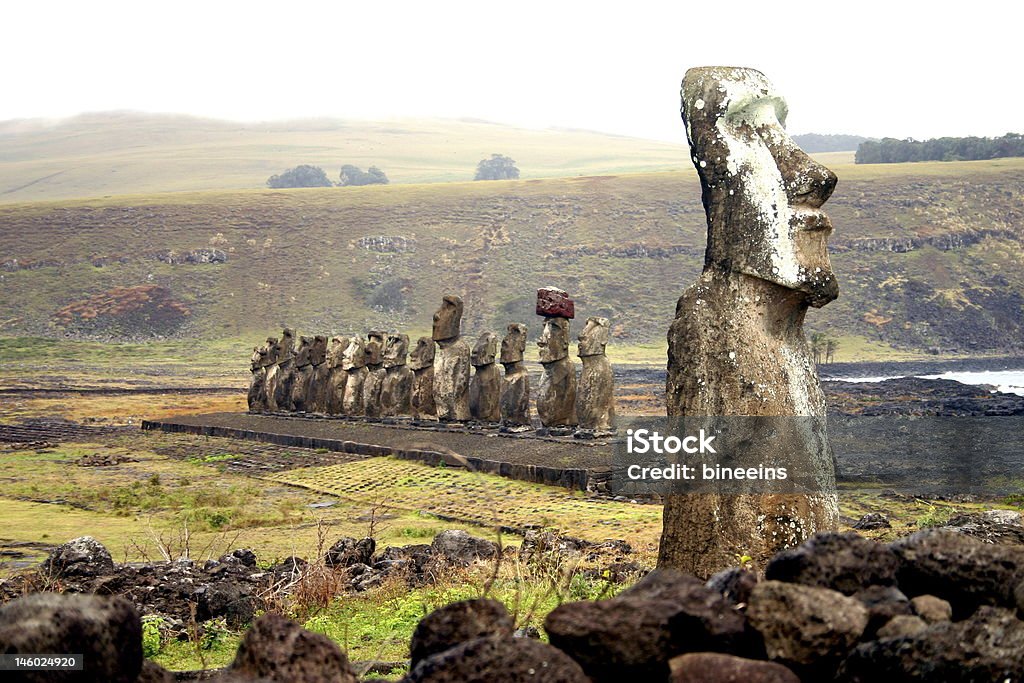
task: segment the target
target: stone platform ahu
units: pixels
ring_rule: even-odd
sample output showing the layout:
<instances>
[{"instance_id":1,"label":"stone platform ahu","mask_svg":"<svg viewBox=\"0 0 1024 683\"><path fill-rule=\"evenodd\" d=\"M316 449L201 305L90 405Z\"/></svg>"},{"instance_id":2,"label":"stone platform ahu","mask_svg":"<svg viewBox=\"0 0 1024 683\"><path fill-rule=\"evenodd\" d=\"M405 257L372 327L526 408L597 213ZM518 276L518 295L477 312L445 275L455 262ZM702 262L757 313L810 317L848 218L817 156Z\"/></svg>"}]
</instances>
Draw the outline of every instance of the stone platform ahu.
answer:
<instances>
[{"instance_id":1,"label":"stone platform ahu","mask_svg":"<svg viewBox=\"0 0 1024 683\"><path fill-rule=\"evenodd\" d=\"M463 298L446 294L433 317L431 337L420 337L411 351L409 335L372 329L364 336L333 336L300 337L296 345L294 330L285 329L280 338L269 337L264 345L253 349L248 404L250 413L287 413L331 415L375 421L407 420L413 423L428 422L457 429L467 425L476 430L494 429L512 435L537 429L542 436L572 436L583 439L612 436L615 432L612 367L604 354L609 336L609 319L591 316L578 338L583 371L580 377L569 355L570 321L575 316L575 304L566 291L551 286L538 289L536 311L545 318L537 345L543 371L536 403L539 426L531 418L531 382L524 358L529 328L521 323L509 323L503 338L488 330L479 335L472 349L462 336Z\"/></svg>"},{"instance_id":2,"label":"stone platform ahu","mask_svg":"<svg viewBox=\"0 0 1024 683\"><path fill-rule=\"evenodd\" d=\"M777 551L796 546L816 532L834 529L838 521L834 459L825 428L825 402L802 326L808 307L822 307L839 295L825 243L833 227L821 208L836 187L836 176L800 150L784 130L787 104L762 73L746 68L704 67L688 70L682 84L682 112L693 161L699 176L708 226L708 240L703 273L678 299L675 319L668 332L667 408L669 417L705 417L728 422L732 416L772 417L779 433L770 445L762 438L747 439L739 456L750 462L780 460L815 483L812 493L768 494L680 493L666 497L659 564L705 577L736 562L737 556L750 556L758 568Z\"/></svg>"}]
</instances>

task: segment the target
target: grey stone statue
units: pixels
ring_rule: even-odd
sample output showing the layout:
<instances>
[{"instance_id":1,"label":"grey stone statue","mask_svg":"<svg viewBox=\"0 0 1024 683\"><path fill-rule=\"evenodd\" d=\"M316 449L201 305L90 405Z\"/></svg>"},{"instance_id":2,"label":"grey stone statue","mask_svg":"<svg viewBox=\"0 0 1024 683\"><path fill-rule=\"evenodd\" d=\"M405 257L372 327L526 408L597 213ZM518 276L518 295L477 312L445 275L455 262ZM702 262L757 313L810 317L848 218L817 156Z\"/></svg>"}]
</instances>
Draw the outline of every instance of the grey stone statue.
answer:
<instances>
[{"instance_id":1,"label":"grey stone statue","mask_svg":"<svg viewBox=\"0 0 1024 683\"><path fill-rule=\"evenodd\" d=\"M469 395L470 416L477 421L491 423L500 423L500 401L502 385L501 374L496 364L498 345L497 336L491 332L485 332L479 338L471 353L471 364L475 370L470 384Z\"/></svg>"},{"instance_id":2,"label":"grey stone statue","mask_svg":"<svg viewBox=\"0 0 1024 683\"><path fill-rule=\"evenodd\" d=\"M367 374L365 344L363 339L359 334L351 338L342 355L342 367L346 372L348 376L346 380L344 398L342 407L345 415L354 416L360 416L364 414L363 388Z\"/></svg>"},{"instance_id":3,"label":"grey stone statue","mask_svg":"<svg viewBox=\"0 0 1024 683\"><path fill-rule=\"evenodd\" d=\"M453 295L445 295L439 310L434 314L432 339L438 344L434 364L434 398L438 419L443 422L465 421L470 419L469 403L468 398L470 378L470 348L461 338L461 322L463 311L463 301L461 297Z\"/></svg>"},{"instance_id":4,"label":"grey stone statue","mask_svg":"<svg viewBox=\"0 0 1024 683\"><path fill-rule=\"evenodd\" d=\"M301 336L295 349L294 366L294 372L290 400L291 410L297 412L308 412L307 400L310 386L314 371L311 362L311 351L313 343L313 337Z\"/></svg>"},{"instance_id":5,"label":"grey stone statue","mask_svg":"<svg viewBox=\"0 0 1024 683\"><path fill-rule=\"evenodd\" d=\"M326 362L327 348L327 338L323 335L315 335L310 350L310 363L313 369L307 395L307 412L316 413L327 413L330 367Z\"/></svg>"},{"instance_id":6,"label":"grey stone statue","mask_svg":"<svg viewBox=\"0 0 1024 683\"><path fill-rule=\"evenodd\" d=\"M604 436L612 434L615 428L614 387L613 369L605 354L609 336L609 319L602 317L589 317L583 331L579 334L578 354L582 361L582 365L577 394L577 414L579 421L579 428L585 435Z\"/></svg>"},{"instance_id":7,"label":"grey stone statue","mask_svg":"<svg viewBox=\"0 0 1024 683\"><path fill-rule=\"evenodd\" d=\"M407 365L409 338L404 334L392 333L387 336L383 353L383 366L386 372L381 389L381 411L383 416L403 416L412 414L412 389L414 376L412 371Z\"/></svg>"},{"instance_id":8,"label":"grey stone statue","mask_svg":"<svg viewBox=\"0 0 1024 683\"><path fill-rule=\"evenodd\" d=\"M386 336L384 332L375 330L368 332L365 346L367 374L363 388L363 414L368 417L380 417L382 413L381 402L381 392L386 372L383 365L383 350Z\"/></svg>"},{"instance_id":9,"label":"grey stone statue","mask_svg":"<svg viewBox=\"0 0 1024 683\"><path fill-rule=\"evenodd\" d=\"M748 440L751 459L782 457L793 471L809 472L818 490L807 494L766 494L682 493L666 496L659 565L705 577L736 562L737 555L751 555L758 570L775 551L796 545L814 533L836 528L838 517L834 462L824 425L825 403L802 326L808 308L826 305L839 295L825 243L833 225L821 208L836 187L836 176L802 152L785 132L786 103L761 72L746 68L706 67L688 70L682 85L682 111L693 160L699 175L708 225L708 239L703 274L680 297L668 336L669 351L666 395L668 416L803 416L807 419L778 421L782 431L772 453L757 453L764 440Z\"/></svg>"},{"instance_id":10,"label":"grey stone statue","mask_svg":"<svg viewBox=\"0 0 1024 683\"><path fill-rule=\"evenodd\" d=\"M529 376L524 363L524 356L528 329L526 325L512 322L507 328L507 332L501 343L500 360L505 369L500 402L502 424L509 431L526 431L531 428L530 411L530 395Z\"/></svg>"},{"instance_id":11,"label":"grey stone statue","mask_svg":"<svg viewBox=\"0 0 1024 683\"><path fill-rule=\"evenodd\" d=\"M436 419L437 413L434 398L434 374L435 344L431 337L420 337L409 357L409 367L414 374L412 386L411 399L414 419L422 420Z\"/></svg>"},{"instance_id":12,"label":"grey stone statue","mask_svg":"<svg viewBox=\"0 0 1024 683\"><path fill-rule=\"evenodd\" d=\"M537 343L540 353L540 361L543 367L543 372L536 401L537 412L543 425L548 428L568 428L577 426L576 401L577 380L574 364L569 357L569 321L564 317L546 317L542 334Z\"/></svg>"},{"instance_id":13,"label":"grey stone statue","mask_svg":"<svg viewBox=\"0 0 1024 683\"><path fill-rule=\"evenodd\" d=\"M350 338L336 336L332 338L330 347L328 351L326 364L329 368L326 411L330 414L340 414L344 412L344 403L345 389L349 373L342 367L344 353L350 343Z\"/></svg>"},{"instance_id":14,"label":"grey stone statue","mask_svg":"<svg viewBox=\"0 0 1024 683\"><path fill-rule=\"evenodd\" d=\"M251 367L252 377L247 398L248 407L250 412L259 413L267 410L267 388L266 381L268 370L274 363L274 349L278 342L277 338L269 337L262 346L254 348L251 360Z\"/></svg>"},{"instance_id":15,"label":"grey stone statue","mask_svg":"<svg viewBox=\"0 0 1024 683\"><path fill-rule=\"evenodd\" d=\"M294 373L294 331L289 328L284 328L281 336L272 351L275 360L273 365L268 368L267 379L267 411L291 411L291 390Z\"/></svg>"}]
</instances>

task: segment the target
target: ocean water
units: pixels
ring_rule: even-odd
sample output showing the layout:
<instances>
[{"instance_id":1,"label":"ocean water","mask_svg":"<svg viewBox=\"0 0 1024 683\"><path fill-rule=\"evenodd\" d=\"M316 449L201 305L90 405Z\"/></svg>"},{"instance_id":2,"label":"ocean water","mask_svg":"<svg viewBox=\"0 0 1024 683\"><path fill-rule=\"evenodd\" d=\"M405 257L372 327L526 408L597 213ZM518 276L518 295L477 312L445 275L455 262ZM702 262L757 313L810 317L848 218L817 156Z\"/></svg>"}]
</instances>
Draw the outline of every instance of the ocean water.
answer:
<instances>
[{"instance_id":1,"label":"ocean water","mask_svg":"<svg viewBox=\"0 0 1024 683\"><path fill-rule=\"evenodd\" d=\"M1001 392L1012 393L1024 396L1024 369L1019 370L991 371L951 371L936 375L914 375L926 379L951 379L965 384L980 385L991 385ZM841 378L841 381L856 382L876 382L906 376L898 375L896 376L888 376Z\"/></svg>"}]
</instances>

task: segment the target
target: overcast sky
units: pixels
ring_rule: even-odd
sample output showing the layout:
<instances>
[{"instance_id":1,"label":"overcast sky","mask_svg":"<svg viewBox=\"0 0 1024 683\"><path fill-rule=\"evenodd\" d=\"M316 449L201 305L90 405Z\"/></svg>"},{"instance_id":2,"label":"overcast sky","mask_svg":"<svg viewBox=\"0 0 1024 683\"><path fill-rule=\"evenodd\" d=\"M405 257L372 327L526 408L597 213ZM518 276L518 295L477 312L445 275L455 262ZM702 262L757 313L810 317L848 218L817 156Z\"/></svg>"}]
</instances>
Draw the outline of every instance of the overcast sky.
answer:
<instances>
[{"instance_id":1,"label":"overcast sky","mask_svg":"<svg viewBox=\"0 0 1024 683\"><path fill-rule=\"evenodd\" d=\"M120 109L186 113L247 121L322 116L348 118L473 117L532 127L573 127L680 142L685 138L678 114L678 85L687 67L716 64L750 66L763 70L790 102L789 131L925 138L946 135L1001 135L1007 131L1024 132L1021 29L1024 12L1017 3L976 0L966 3L873 2L621 1L613 3L516 0L501 3L429 1L237 2L178 0L174 2L78 2L9 2L2 5L0 118L61 117L81 112Z\"/></svg>"}]
</instances>

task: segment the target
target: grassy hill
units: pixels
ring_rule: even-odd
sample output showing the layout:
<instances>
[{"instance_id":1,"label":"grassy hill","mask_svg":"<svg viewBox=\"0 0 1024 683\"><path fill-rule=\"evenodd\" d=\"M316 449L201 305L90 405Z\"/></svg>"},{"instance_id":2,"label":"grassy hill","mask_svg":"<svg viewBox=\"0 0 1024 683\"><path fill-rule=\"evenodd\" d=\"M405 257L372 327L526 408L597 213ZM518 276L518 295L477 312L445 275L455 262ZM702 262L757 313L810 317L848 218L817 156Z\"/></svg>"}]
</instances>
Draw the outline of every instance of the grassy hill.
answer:
<instances>
[{"instance_id":1,"label":"grassy hill","mask_svg":"<svg viewBox=\"0 0 1024 683\"><path fill-rule=\"evenodd\" d=\"M171 115L110 112L83 115L51 124L36 120L0 122L0 203L142 193L261 188L269 176L302 163L321 166L335 182L343 163L364 168L377 164L394 184L471 180L478 161L498 152L515 158L523 178L587 175L673 169L688 158L681 123L679 145L585 131L565 130L532 130L474 120L402 120L375 122L324 119L265 123L239 123Z\"/></svg>"},{"instance_id":2,"label":"grassy hill","mask_svg":"<svg viewBox=\"0 0 1024 683\"><path fill-rule=\"evenodd\" d=\"M614 344L661 343L678 296L700 271L706 232L696 179L688 170L662 173L333 189L218 191L0 205L0 334L142 337L154 333L209 339L258 337L286 323L304 332L362 331L370 327L399 328L415 334L425 332L442 293L455 292L466 298L465 331L502 330L508 321L522 321L540 331L532 306L536 287L555 283L575 295L579 316L604 315L613 318ZM828 207L835 223L832 258L842 286L841 299L808 317L809 327L843 338L844 345L881 344L908 349L978 352L1020 349L1024 338L1024 216L1018 198L1024 195L1024 159L994 161L866 166L834 165L842 181ZM148 286L164 293L133 315L117 318ZM227 257L224 263L188 263L185 254L217 248Z\"/></svg>"}]
</instances>

